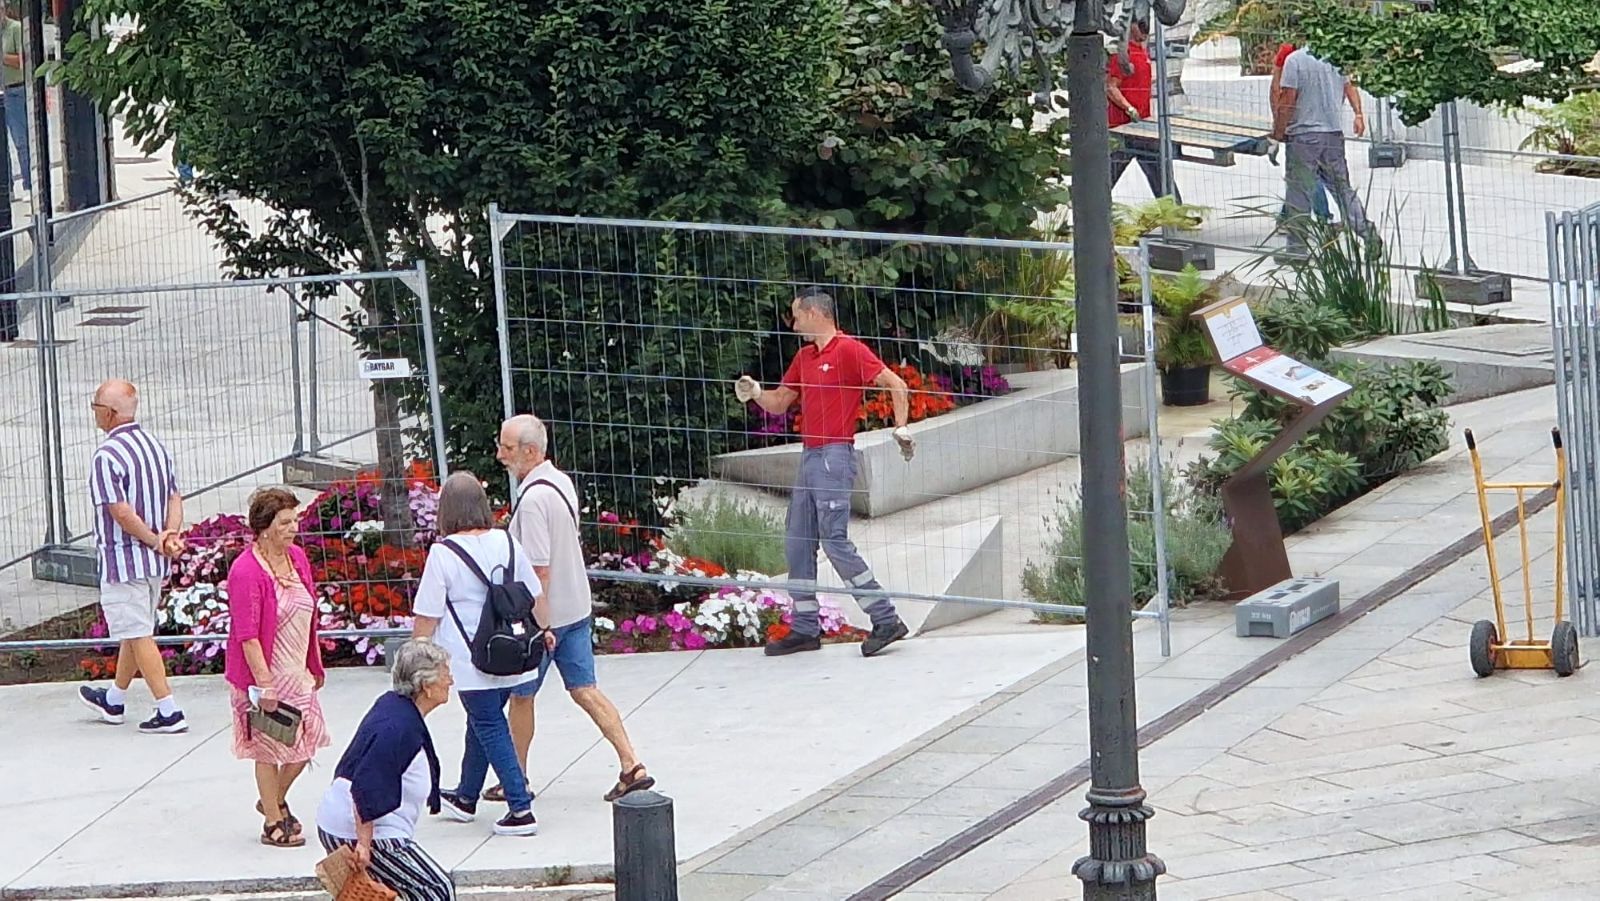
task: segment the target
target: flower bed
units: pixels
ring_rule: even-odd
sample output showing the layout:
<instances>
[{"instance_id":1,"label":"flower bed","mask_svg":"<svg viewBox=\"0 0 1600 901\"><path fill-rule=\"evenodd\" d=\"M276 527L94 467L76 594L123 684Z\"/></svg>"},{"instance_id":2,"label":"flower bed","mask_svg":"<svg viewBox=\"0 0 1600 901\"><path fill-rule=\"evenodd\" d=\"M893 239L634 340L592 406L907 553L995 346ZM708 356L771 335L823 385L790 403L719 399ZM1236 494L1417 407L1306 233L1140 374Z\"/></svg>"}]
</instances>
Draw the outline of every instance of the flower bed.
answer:
<instances>
[{"instance_id":1,"label":"flower bed","mask_svg":"<svg viewBox=\"0 0 1600 901\"><path fill-rule=\"evenodd\" d=\"M663 542L613 514L602 513L599 536L612 550L590 553L589 569L654 574L665 578L650 584L596 580L595 644L601 653L753 647L788 633L791 601L784 592L729 587L711 591L671 582L670 575L721 578L730 575L711 561L682 557L666 549ZM413 464L406 481L415 528L406 542L397 542L381 521L380 480L371 474L331 485L301 510L299 545L306 551L317 586L319 631L410 630L415 590L435 534L438 486L427 466ZM227 573L235 558L247 549L252 536L242 515L219 515L200 522L184 532L190 548L173 563L170 581L157 608L158 635L217 636L228 632ZM173 674L217 673L223 666L222 641L204 640L179 648L162 649ZM323 637L322 646L327 665L373 665L383 658L383 642L358 634L353 637ZM841 611L824 598L822 616L826 641L859 641L865 634L847 625ZM79 663L89 678L108 678L115 670L115 647L105 646ZM85 637L105 638L108 629L99 615ZM765 574L741 572L736 577L746 581L766 581Z\"/></svg>"}]
</instances>

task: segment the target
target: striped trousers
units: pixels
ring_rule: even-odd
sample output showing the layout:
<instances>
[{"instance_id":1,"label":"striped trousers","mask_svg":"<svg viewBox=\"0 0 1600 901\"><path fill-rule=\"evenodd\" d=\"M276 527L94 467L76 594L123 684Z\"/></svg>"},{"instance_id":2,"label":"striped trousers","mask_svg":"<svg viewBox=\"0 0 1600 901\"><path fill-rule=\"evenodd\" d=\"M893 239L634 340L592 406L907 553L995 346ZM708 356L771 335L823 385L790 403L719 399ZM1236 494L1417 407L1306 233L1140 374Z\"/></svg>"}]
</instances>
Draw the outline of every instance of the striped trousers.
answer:
<instances>
[{"instance_id":1,"label":"striped trousers","mask_svg":"<svg viewBox=\"0 0 1600 901\"><path fill-rule=\"evenodd\" d=\"M454 901L455 894L451 876L414 841L406 839L376 839L373 843L369 875L399 894L400 901ZM333 836L319 828L318 836L323 848L330 853L341 846L354 846L354 840Z\"/></svg>"}]
</instances>

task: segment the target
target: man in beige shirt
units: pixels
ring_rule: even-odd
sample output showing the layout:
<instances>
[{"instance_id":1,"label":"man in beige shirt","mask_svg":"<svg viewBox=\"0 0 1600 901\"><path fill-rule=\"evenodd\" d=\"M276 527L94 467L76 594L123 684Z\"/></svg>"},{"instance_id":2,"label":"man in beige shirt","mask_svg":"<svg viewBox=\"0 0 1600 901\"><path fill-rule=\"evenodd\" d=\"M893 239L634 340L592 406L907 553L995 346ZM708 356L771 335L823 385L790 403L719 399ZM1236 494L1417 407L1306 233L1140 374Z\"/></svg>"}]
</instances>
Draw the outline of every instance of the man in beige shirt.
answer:
<instances>
[{"instance_id":1,"label":"man in beige shirt","mask_svg":"<svg viewBox=\"0 0 1600 901\"><path fill-rule=\"evenodd\" d=\"M597 687L593 646L592 597L580 538L577 491L572 479L547 458L548 431L535 415L519 415L502 423L496 456L518 482L509 527L527 555L549 602L550 626L556 638L555 650L546 656L538 678L513 690L508 717L524 773L534 732L534 699L552 662L573 700L588 714L618 755L620 770L617 784L604 796L609 803L631 792L651 788L656 782L637 757L617 708ZM500 785L485 792L485 800L502 800Z\"/></svg>"}]
</instances>

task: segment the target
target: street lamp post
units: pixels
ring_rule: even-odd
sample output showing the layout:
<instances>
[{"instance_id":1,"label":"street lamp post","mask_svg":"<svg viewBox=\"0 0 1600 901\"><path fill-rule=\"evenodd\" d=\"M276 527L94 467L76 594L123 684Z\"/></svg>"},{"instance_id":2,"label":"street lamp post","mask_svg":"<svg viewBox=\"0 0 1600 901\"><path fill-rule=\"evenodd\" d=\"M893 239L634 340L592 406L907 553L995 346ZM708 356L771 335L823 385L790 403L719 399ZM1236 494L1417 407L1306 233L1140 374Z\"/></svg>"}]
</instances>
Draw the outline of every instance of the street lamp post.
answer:
<instances>
[{"instance_id":1,"label":"street lamp post","mask_svg":"<svg viewBox=\"0 0 1600 901\"><path fill-rule=\"evenodd\" d=\"M1127 22L1134 16L1148 19L1152 0L947 0L938 2L956 80L977 92L991 88L996 67L1033 61L1041 78L1037 100L1047 103L1056 84L1051 58L1065 46L1068 52L1068 90L1072 159L1071 193L1077 317L1082 479L1084 580L1088 590L1086 624L1091 783L1082 817L1089 825L1089 853L1073 865L1087 901L1156 898L1156 880L1166 867L1146 846L1146 822L1153 814L1139 779L1132 634L1132 606L1122 430L1120 360L1117 337L1117 285L1111 202L1110 143L1105 90L1107 35L1125 40ZM1176 25L1183 11L1185 0L1155 0L1154 13L1166 25Z\"/></svg>"}]
</instances>

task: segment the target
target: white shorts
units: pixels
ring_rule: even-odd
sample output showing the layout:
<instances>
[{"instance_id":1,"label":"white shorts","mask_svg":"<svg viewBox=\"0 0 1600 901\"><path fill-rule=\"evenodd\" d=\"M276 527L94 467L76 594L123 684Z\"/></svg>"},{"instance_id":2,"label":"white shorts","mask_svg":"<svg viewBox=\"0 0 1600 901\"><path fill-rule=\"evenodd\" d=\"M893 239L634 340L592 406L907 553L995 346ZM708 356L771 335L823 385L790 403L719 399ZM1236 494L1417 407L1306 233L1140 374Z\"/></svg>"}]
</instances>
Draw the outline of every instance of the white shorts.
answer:
<instances>
[{"instance_id":1,"label":"white shorts","mask_svg":"<svg viewBox=\"0 0 1600 901\"><path fill-rule=\"evenodd\" d=\"M163 580L157 577L117 583L102 583L100 591L100 601L108 627L110 639L119 641L154 636L157 606Z\"/></svg>"}]
</instances>

